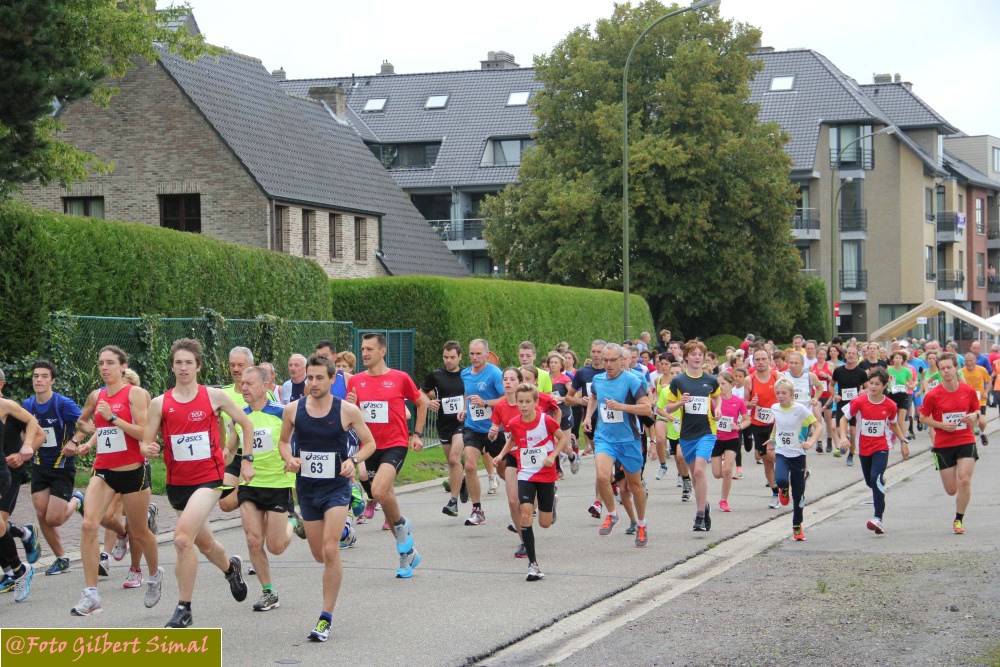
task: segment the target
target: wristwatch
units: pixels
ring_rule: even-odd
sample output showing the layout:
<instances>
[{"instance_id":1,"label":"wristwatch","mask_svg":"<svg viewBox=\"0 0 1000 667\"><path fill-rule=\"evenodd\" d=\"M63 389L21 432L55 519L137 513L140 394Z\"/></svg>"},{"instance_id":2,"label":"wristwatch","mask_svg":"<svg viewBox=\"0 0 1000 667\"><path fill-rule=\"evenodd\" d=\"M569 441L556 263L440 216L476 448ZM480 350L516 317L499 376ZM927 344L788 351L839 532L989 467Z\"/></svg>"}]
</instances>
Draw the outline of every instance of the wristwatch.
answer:
<instances>
[{"instance_id":1,"label":"wristwatch","mask_svg":"<svg viewBox=\"0 0 1000 667\"><path fill-rule=\"evenodd\" d=\"M112 413L111 414L108 420L110 423L114 424L118 418L117 414Z\"/></svg>"},{"instance_id":2,"label":"wristwatch","mask_svg":"<svg viewBox=\"0 0 1000 667\"><path fill-rule=\"evenodd\" d=\"M410 433L411 437L412 435L416 435L420 437L423 437L424 434L423 431L411 431Z\"/></svg>"},{"instance_id":3,"label":"wristwatch","mask_svg":"<svg viewBox=\"0 0 1000 667\"><path fill-rule=\"evenodd\" d=\"M245 461L247 461L253 463L254 461L254 455L252 454L247 454L249 455L245 455L241 458Z\"/></svg>"},{"instance_id":4,"label":"wristwatch","mask_svg":"<svg viewBox=\"0 0 1000 667\"><path fill-rule=\"evenodd\" d=\"M350 459L356 468L359 464L359 462L356 456L351 456Z\"/></svg>"}]
</instances>

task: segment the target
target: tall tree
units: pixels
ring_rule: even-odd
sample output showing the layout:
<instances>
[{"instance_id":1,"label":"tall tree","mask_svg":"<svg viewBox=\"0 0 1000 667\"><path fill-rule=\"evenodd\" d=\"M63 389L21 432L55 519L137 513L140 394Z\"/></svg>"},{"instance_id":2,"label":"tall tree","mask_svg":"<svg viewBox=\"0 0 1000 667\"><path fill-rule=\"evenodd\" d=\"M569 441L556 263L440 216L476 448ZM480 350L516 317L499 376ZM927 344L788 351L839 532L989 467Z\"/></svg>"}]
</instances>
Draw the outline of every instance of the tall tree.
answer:
<instances>
[{"instance_id":1,"label":"tall tree","mask_svg":"<svg viewBox=\"0 0 1000 667\"><path fill-rule=\"evenodd\" d=\"M763 330L776 337L789 334L796 313L805 307L798 255L790 243L789 217L794 204L794 191L788 179L790 160L781 148L789 138L776 124L760 124L755 106L749 103L749 83L760 65L749 58L760 38L758 29L719 18L714 10L709 15L690 12L670 19L653 30L634 54L629 77L629 176L631 285L646 298L659 322L680 327L688 336ZM622 78L626 56L642 30L671 8L651 0L638 5L616 5L612 17L575 29L547 55L535 57L536 77L545 85L533 102L538 121L537 143L522 159L519 181L488 202L483 214L490 219L485 231L492 257L504 262L509 273L523 279L620 290L622 286L622 214L621 210Z\"/></svg>"},{"instance_id":2,"label":"tall tree","mask_svg":"<svg viewBox=\"0 0 1000 667\"><path fill-rule=\"evenodd\" d=\"M0 201L19 185L36 179L45 184L55 181L65 184L86 178L86 168L103 166L92 156L81 152L57 138L59 125L53 114L57 106L89 97L99 104L107 104L116 89L101 83L106 79L123 76L139 57L152 61L158 57L157 42L188 58L214 50L205 46L202 36L174 27L191 12L187 5L156 11L155 0L5 0L0 6Z\"/></svg>"}]
</instances>

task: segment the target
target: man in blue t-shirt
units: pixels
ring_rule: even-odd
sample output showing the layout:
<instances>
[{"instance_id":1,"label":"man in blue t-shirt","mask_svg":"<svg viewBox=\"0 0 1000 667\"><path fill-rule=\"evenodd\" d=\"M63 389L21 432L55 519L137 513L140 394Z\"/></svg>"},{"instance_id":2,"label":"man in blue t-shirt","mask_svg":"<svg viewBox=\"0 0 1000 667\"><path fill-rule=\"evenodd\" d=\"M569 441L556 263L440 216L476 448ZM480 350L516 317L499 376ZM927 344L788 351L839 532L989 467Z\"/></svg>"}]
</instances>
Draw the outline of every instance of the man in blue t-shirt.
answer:
<instances>
[{"instance_id":1,"label":"man in blue t-shirt","mask_svg":"<svg viewBox=\"0 0 1000 667\"><path fill-rule=\"evenodd\" d=\"M605 346L601 354L606 372L594 377L584 423L585 429L594 431L596 475L599 491L607 511L607 516L599 531L602 536L610 535L614 526L619 520L611 485L615 461L621 465L634 502L638 521L635 542L636 547L645 547L647 542L645 514L647 496L640 477L643 464L639 427L636 416L651 416L651 407L645 384L635 373L625 371L631 362L626 351L619 345L612 343ZM596 410L598 416L596 428L592 428L590 419Z\"/></svg>"},{"instance_id":2,"label":"man in blue t-shirt","mask_svg":"<svg viewBox=\"0 0 1000 667\"><path fill-rule=\"evenodd\" d=\"M478 476L478 461L485 451L484 461L490 461L499 454L506 442L501 439L491 442L487 436L491 427L492 407L498 400L504 400L503 375L499 368L487 361L488 343L482 339L474 339L469 344L470 366L463 369L461 375L466 394L464 416L460 412L460 419L464 419L462 434L465 458L466 487L473 506L472 512L465 525L473 526L485 523L485 515L481 505L481 488ZM499 487L499 476L494 472L490 472L489 493L494 495Z\"/></svg>"},{"instance_id":3,"label":"man in blue t-shirt","mask_svg":"<svg viewBox=\"0 0 1000 667\"><path fill-rule=\"evenodd\" d=\"M54 365L46 360L37 360L32 367L33 396L24 401L23 407L36 418L45 436L33 459L31 494L42 534L56 558L45 575L58 575L69 569L69 561L65 556L58 530L76 511L83 515L84 494L74 489L76 468L75 457L79 440L75 434L77 421L81 414L81 409L73 400L53 391L56 372Z\"/></svg>"}]
</instances>

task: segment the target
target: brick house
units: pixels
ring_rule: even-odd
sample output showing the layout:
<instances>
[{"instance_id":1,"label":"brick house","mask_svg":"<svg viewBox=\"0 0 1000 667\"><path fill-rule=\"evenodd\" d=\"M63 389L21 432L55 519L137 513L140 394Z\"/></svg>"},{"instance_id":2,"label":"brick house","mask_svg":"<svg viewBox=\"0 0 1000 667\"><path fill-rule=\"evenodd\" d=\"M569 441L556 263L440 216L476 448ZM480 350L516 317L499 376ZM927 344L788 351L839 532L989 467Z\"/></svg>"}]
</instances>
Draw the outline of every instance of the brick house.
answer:
<instances>
[{"instance_id":1,"label":"brick house","mask_svg":"<svg viewBox=\"0 0 1000 667\"><path fill-rule=\"evenodd\" d=\"M168 227L313 259L332 277L368 277L417 274L460 277L468 274L343 117L324 101L285 93L257 59L234 53L188 61L162 50L158 63L141 63L115 84L120 88L107 109L86 100L59 109L65 140L115 166L109 174L96 173L71 188L28 186L20 197L31 204L46 209Z\"/></svg>"}]
</instances>

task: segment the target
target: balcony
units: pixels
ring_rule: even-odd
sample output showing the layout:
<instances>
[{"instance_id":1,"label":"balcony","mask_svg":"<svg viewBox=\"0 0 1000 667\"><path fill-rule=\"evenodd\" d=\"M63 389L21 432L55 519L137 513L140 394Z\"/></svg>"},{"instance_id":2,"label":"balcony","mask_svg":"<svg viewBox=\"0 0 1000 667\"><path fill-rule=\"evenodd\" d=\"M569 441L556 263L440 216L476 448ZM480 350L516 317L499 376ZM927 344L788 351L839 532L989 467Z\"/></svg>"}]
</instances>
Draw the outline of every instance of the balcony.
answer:
<instances>
[{"instance_id":1,"label":"balcony","mask_svg":"<svg viewBox=\"0 0 1000 667\"><path fill-rule=\"evenodd\" d=\"M1000 282L995 281L988 284L987 290L988 302L991 303L1000 303Z\"/></svg>"},{"instance_id":2,"label":"balcony","mask_svg":"<svg viewBox=\"0 0 1000 667\"><path fill-rule=\"evenodd\" d=\"M939 243L949 243L964 242L965 231L966 227L966 218L965 214L952 211L940 211L935 215L936 223L936 241Z\"/></svg>"},{"instance_id":3,"label":"balcony","mask_svg":"<svg viewBox=\"0 0 1000 667\"><path fill-rule=\"evenodd\" d=\"M937 299L954 301L957 300L965 300L965 280L964 271L950 269L938 271L937 284Z\"/></svg>"},{"instance_id":4,"label":"balcony","mask_svg":"<svg viewBox=\"0 0 1000 667\"><path fill-rule=\"evenodd\" d=\"M936 281L936 272L932 271L929 271L925 269L925 277L926 281Z\"/></svg>"},{"instance_id":5,"label":"balcony","mask_svg":"<svg viewBox=\"0 0 1000 667\"><path fill-rule=\"evenodd\" d=\"M793 238L797 240L820 241L820 221L817 209L813 208L798 208L795 213L791 218Z\"/></svg>"},{"instance_id":6,"label":"balcony","mask_svg":"<svg viewBox=\"0 0 1000 667\"><path fill-rule=\"evenodd\" d=\"M977 275L976 280L976 288L982 289L986 287L987 280L985 275Z\"/></svg>"},{"instance_id":7,"label":"balcony","mask_svg":"<svg viewBox=\"0 0 1000 667\"><path fill-rule=\"evenodd\" d=\"M485 219L465 219L456 221L448 220L434 220L428 221L451 250L486 250L486 243L482 236Z\"/></svg>"},{"instance_id":8,"label":"balcony","mask_svg":"<svg viewBox=\"0 0 1000 667\"><path fill-rule=\"evenodd\" d=\"M839 229L841 233L859 233L864 234L867 230L867 209L841 209L839 212Z\"/></svg>"},{"instance_id":9,"label":"balcony","mask_svg":"<svg viewBox=\"0 0 1000 667\"><path fill-rule=\"evenodd\" d=\"M830 149L830 164L832 169L860 169L871 170L873 167L873 151L869 149L863 149L859 147L852 147L847 150L838 158L838 149Z\"/></svg>"},{"instance_id":10,"label":"balcony","mask_svg":"<svg viewBox=\"0 0 1000 667\"><path fill-rule=\"evenodd\" d=\"M867 270L841 270L839 274L840 284L841 300L846 301L863 301L867 300Z\"/></svg>"},{"instance_id":11,"label":"balcony","mask_svg":"<svg viewBox=\"0 0 1000 667\"><path fill-rule=\"evenodd\" d=\"M1000 220L996 217L989 217L987 224L987 244L989 249L1000 249Z\"/></svg>"}]
</instances>

